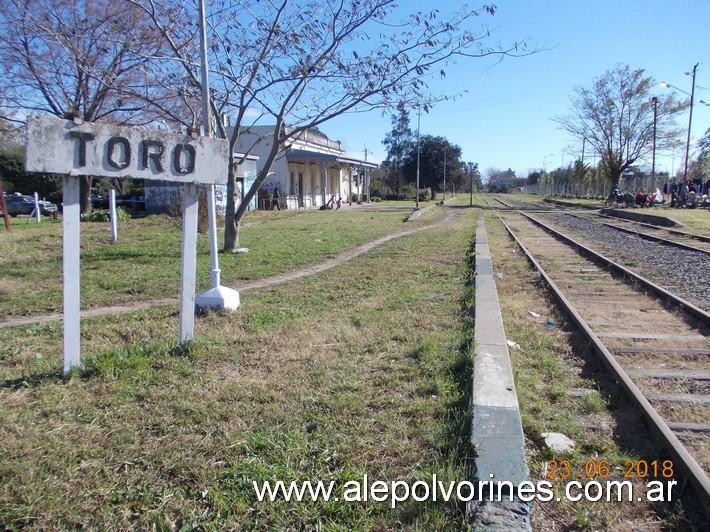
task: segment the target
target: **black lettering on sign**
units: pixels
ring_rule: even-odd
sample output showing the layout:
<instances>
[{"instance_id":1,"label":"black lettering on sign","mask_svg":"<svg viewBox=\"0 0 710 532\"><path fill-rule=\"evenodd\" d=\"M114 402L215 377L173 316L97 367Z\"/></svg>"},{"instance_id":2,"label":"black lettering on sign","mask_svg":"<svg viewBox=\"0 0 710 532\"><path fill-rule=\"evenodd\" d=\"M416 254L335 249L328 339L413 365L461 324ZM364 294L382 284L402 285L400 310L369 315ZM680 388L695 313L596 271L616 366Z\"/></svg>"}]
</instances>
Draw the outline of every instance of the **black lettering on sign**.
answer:
<instances>
[{"instance_id":1,"label":"black lettering on sign","mask_svg":"<svg viewBox=\"0 0 710 532\"><path fill-rule=\"evenodd\" d=\"M107 160L110 167L120 170L128 167L131 161L131 147L127 138L118 136L119 137L111 137L107 143ZM123 160L115 160L114 157L116 144L122 146Z\"/></svg>"},{"instance_id":2,"label":"black lettering on sign","mask_svg":"<svg viewBox=\"0 0 710 532\"><path fill-rule=\"evenodd\" d=\"M153 140L143 140L141 143L141 169L149 169L149 159L152 160L155 166L155 171L159 173L163 173L162 161L164 150L164 146L162 142Z\"/></svg>"},{"instance_id":3,"label":"black lettering on sign","mask_svg":"<svg viewBox=\"0 0 710 532\"><path fill-rule=\"evenodd\" d=\"M177 144L173 152L173 161L176 174L185 175L193 173L195 169L196 151L193 145L187 144ZM182 154L185 153L185 165L182 164Z\"/></svg>"},{"instance_id":4,"label":"black lettering on sign","mask_svg":"<svg viewBox=\"0 0 710 532\"><path fill-rule=\"evenodd\" d=\"M95 138L94 134L86 132L75 131L71 131L67 134L72 138L79 140L78 147L78 166L82 167L86 165L86 143L91 140Z\"/></svg>"}]
</instances>

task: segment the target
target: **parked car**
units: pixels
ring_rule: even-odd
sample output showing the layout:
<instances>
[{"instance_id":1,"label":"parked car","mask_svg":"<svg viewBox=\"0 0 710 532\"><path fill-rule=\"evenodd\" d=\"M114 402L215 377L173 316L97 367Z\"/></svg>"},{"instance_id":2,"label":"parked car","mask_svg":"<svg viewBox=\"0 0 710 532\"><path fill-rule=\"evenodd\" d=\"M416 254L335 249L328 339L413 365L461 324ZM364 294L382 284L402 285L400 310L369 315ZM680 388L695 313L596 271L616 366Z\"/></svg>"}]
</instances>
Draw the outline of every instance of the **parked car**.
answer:
<instances>
[{"instance_id":1,"label":"parked car","mask_svg":"<svg viewBox=\"0 0 710 532\"><path fill-rule=\"evenodd\" d=\"M8 214L13 217L19 215L30 215L34 210L35 205L33 196L17 194L5 195L5 202L7 206ZM53 215L58 211L58 207L53 203L48 201L40 200L39 203L41 215Z\"/></svg>"}]
</instances>

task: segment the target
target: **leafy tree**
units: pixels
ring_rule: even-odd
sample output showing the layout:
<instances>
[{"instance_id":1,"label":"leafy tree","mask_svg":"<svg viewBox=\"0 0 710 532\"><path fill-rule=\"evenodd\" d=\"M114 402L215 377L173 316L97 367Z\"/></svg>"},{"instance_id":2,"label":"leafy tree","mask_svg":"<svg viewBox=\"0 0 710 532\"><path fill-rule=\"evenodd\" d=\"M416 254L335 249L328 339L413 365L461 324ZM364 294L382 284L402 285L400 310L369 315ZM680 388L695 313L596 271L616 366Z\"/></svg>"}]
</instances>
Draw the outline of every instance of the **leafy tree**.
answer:
<instances>
[{"instance_id":1,"label":"leafy tree","mask_svg":"<svg viewBox=\"0 0 710 532\"><path fill-rule=\"evenodd\" d=\"M571 115L555 119L563 128L580 140L585 139L601 157L602 168L613 186L617 185L624 171L651 151L653 134L653 107L651 90L655 83L653 78L645 76L643 69L633 69L627 65L620 65L596 79L590 87L578 87L572 98ZM671 95L657 97L657 149L661 150L671 145L678 132L673 121L675 114L683 108Z\"/></svg>"},{"instance_id":2,"label":"leafy tree","mask_svg":"<svg viewBox=\"0 0 710 532\"><path fill-rule=\"evenodd\" d=\"M58 174L30 173L26 172L24 168L24 147L19 147L0 151L0 174L6 193L19 192L25 194L38 193L40 197L46 198L55 202L60 202L61 178Z\"/></svg>"},{"instance_id":3,"label":"leafy tree","mask_svg":"<svg viewBox=\"0 0 710 532\"><path fill-rule=\"evenodd\" d=\"M130 5L112 0L75 1L71 0L0 0L0 92L3 96L3 107L8 116L21 116L34 112L45 113L67 119L79 119L87 122L144 123L150 120L145 113L150 107L147 101L154 95L148 94L146 60L132 51L134 46L154 55L160 54L160 43L143 23L143 13ZM90 209L91 176L82 180L82 210ZM138 98L142 91L147 98Z\"/></svg>"},{"instance_id":4,"label":"leafy tree","mask_svg":"<svg viewBox=\"0 0 710 532\"><path fill-rule=\"evenodd\" d=\"M461 147L450 143L445 137L425 135L420 138L420 188L431 188L433 199L436 195L436 191L443 191L443 184L444 168L446 168L446 175L447 181L463 183L460 158L461 154ZM405 179L410 183L416 183L417 153L417 147L415 142L410 148L402 168Z\"/></svg>"},{"instance_id":5,"label":"leafy tree","mask_svg":"<svg viewBox=\"0 0 710 532\"><path fill-rule=\"evenodd\" d=\"M383 164L387 169L387 183L390 188L394 190L396 195L400 196L400 187L403 178L402 173L402 165L404 157L411 149L413 141L412 131L410 127L409 111L404 101L400 101L397 105L397 113L391 115L392 128L383 141L383 143L387 149L387 158Z\"/></svg>"},{"instance_id":6,"label":"leafy tree","mask_svg":"<svg viewBox=\"0 0 710 532\"><path fill-rule=\"evenodd\" d=\"M478 163L474 162L462 163L462 170L464 178L464 189L470 191L474 191L482 190L483 186L481 180L481 175L478 169Z\"/></svg>"},{"instance_id":7,"label":"leafy tree","mask_svg":"<svg viewBox=\"0 0 710 532\"><path fill-rule=\"evenodd\" d=\"M528 55L518 42L507 48L485 45L489 32L485 28L477 31L469 26L479 16L496 12L492 5L477 10L462 7L460 12L444 18L438 11L412 13L404 18L397 12L395 0L304 0L299 2L243 0L232 5L214 1L209 20L210 59L213 93L213 108L217 115L230 114L234 127L226 129L216 120L218 135L229 139L229 153L224 248L227 252L238 246L239 225L248 205L268 176L272 163L285 144L317 126L344 113L391 107L401 100L413 101L426 91L426 78L434 71L443 76L445 67L457 58L496 55ZM198 20L194 5L175 1L125 0L144 10L171 51L190 86L199 86L198 64L193 21ZM254 183L236 209L235 149L241 137L257 121L274 124L267 136L272 149L260 162L260 170Z\"/></svg>"},{"instance_id":8,"label":"leafy tree","mask_svg":"<svg viewBox=\"0 0 710 532\"><path fill-rule=\"evenodd\" d=\"M536 170L529 172L527 178L527 184L529 185L533 185L537 184L544 173L544 171L540 170Z\"/></svg>"},{"instance_id":9,"label":"leafy tree","mask_svg":"<svg viewBox=\"0 0 710 532\"><path fill-rule=\"evenodd\" d=\"M692 175L700 179L705 183L710 177L710 127L705 132L703 136L698 142L698 150L699 150L697 158L693 162L690 171Z\"/></svg>"}]
</instances>

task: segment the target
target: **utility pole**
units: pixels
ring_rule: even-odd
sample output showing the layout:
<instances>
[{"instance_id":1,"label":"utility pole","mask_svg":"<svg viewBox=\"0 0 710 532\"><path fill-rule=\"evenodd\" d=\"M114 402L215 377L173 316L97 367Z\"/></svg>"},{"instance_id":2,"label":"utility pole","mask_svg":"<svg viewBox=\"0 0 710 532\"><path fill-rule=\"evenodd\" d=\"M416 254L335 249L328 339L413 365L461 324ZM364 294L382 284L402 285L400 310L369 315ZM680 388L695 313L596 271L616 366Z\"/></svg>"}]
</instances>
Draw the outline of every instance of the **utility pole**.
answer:
<instances>
[{"instance_id":1,"label":"utility pole","mask_svg":"<svg viewBox=\"0 0 710 532\"><path fill-rule=\"evenodd\" d=\"M693 68L692 73L692 85L690 97L690 104L689 121L687 137L686 148L685 160L684 175L684 181L687 182L688 177L687 173L688 169L689 149L690 140L691 136L691 131L693 108L695 86L696 72L699 63L696 63Z\"/></svg>"},{"instance_id":2,"label":"utility pole","mask_svg":"<svg viewBox=\"0 0 710 532\"><path fill-rule=\"evenodd\" d=\"M417 131L417 158L416 181L416 209L419 209L419 192L420 170L420 126L421 106L418 106Z\"/></svg>"},{"instance_id":3,"label":"utility pole","mask_svg":"<svg viewBox=\"0 0 710 532\"><path fill-rule=\"evenodd\" d=\"M652 157L652 186L655 190L656 184L655 168L656 152L657 125L657 97L654 96L652 99L653 107L653 134Z\"/></svg>"},{"instance_id":4,"label":"utility pole","mask_svg":"<svg viewBox=\"0 0 710 532\"><path fill-rule=\"evenodd\" d=\"M473 180L474 182L473 175L473 171L469 168L468 168L470 176L470 191L469 206L472 207L473 205L472 199L473 197Z\"/></svg>"}]
</instances>

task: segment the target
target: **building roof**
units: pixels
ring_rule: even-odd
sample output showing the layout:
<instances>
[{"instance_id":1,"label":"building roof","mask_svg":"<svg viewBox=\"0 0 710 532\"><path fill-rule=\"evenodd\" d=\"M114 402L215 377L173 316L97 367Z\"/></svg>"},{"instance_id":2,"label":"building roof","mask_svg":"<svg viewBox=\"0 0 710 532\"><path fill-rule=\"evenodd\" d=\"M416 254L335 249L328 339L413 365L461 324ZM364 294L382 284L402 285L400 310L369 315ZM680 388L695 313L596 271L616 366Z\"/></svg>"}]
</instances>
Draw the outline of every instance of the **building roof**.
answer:
<instances>
[{"instance_id":1,"label":"building roof","mask_svg":"<svg viewBox=\"0 0 710 532\"><path fill-rule=\"evenodd\" d=\"M287 161L296 161L315 160L322 161L335 162L339 159L336 155L320 152L290 148L286 154Z\"/></svg>"},{"instance_id":2,"label":"building roof","mask_svg":"<svg viewBox=\"0 0 710 532\"><path fill-rule=\"evenodd\" d=\"M338 157L338 161L354 165L366 167L371 168L379 168L380 164L376 163L349 157Z\"/></svg>"}]
</instances>

